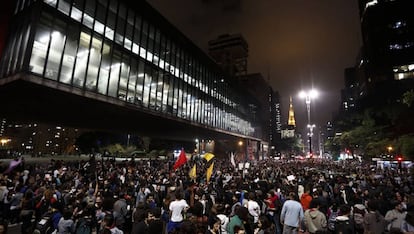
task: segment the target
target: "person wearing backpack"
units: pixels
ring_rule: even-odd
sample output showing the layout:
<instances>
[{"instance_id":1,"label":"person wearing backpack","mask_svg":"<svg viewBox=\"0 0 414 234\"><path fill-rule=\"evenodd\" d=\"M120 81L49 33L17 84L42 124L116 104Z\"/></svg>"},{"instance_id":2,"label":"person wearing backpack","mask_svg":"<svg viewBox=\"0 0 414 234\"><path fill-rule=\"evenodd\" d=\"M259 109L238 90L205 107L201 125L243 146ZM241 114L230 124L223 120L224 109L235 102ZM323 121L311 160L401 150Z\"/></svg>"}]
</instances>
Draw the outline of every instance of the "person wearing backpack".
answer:
<instances>
[{"instance_id":1,"label":"person wearing backpack","mask_svg":"<svg viewBox=\"0 0 414 234\"><path fill-rule=\"evenodd\" d=\"M46 213L36 225L36 229L39 233L44 234L49 234L54 232L58 228L58 224L62 216L62 215L58 209L56 208L57 204L58 203L52 203L52 207L49 212Z\"/></svg>"},{"instance_id":2,"label":"person wearing backpack","mask_svg":"<svg viewBox=\"0 0 414 234\"><path fill-rule=\"evenodd\" d=\"M401 227L406 215L406 213L403 209L403 206L401 202L397 200L395 200L390 203L392 204L394 208L388 211L387 212L385 216L385 221L386 219L389 223L387 230L391 232L392 231L401 231Z\"/></svg>"},{"instance_id":3,"label":"person wearing backpack","mask_svg":"<svg viewBox=\"0 0 414 234\"><path fill-rule=\"evenodd\" d=\"M309 209L305 211L304 216L305 225L310 234L323 233L327 232L327 223L326 216L320 211L319 210L319 201L315 199L313 200L312 200L309 206Z\"/></svg>"},{"instance_id":4,"label":"person wearing backpack","mask_svg":"<svg viewBox=\"0 0 414 234\"><path fill-rule=\"evenodd\" d=\"M364 226L363 228L365 213L366 215L366 209L364 205L360 204L355 204L353 207L353 219L355 223L355 230L357 234L363 234L364 232Z\"/></svg>"},{"instance_id":5,"label":"person wearing backpack","mask_svg":"<svg viewBox=\"0 0 414 234\"><path fill-rule=\"evenodd\" d=\"M355 234L355 225L354 221L351 217L350 215L351 211L351 207L348 204L344 204L339 207L339 215L336 217L335 222L334 233L337 234Z\"/></svg>"},{"instance_id":6,"label":"person wearing backpack","mask_svg":"<svg viewBox=\"0 0 414 234\"><path fill-rule=\"evenodd\" d=\"M364 217L364 233L367 234L382 234L386 229L386 227L388 223L385 219L380 213L377 209L378 206L377 201L373 200L369 200L367 206L368 204L368 212Z\"/></svg>"},{"instance_id":7,"label":"person wearing backpack","mask_svg":"<svg viewBox=\"0 0 414 234\"><path fill-rule=\"evenodd\" d=\"M75 230L76 234L91 234L94 222L93 221L93 215L92 217L93 212L92 210L87 208L88 209L84 209L83 211L78 218L78 219L75 226L76 226Z\"/></svg>"},{"instance_id":8,"label":"person wearing backpack","mask_svg":"<svg viewBox=\"0 0 414 234\"><path fill-rule=\"evenodd\" d=\"M221 223L221 234L227 234L227 230L226 229L228 224L230 220L230 219L227 215L223 214L225 213L225 206L222 204L218 203L216 207L217 213L216 217L217 216L220 219Z\"/></svg>"},{"instance_id":9,"label":"person wearing backpack","mask_svg":"<svg viewBox=\"0 0 414 234\"><path fill-rule=\"evenodd\" d=\"M60 220L58 224L57 234L70 234L75 233L75 224L72 218L72 213L70 210L66 209L65 209L63 213L63 217Z\"/></svg>"},{"instance_id":10,"label":"person wearing backpack","mask_svg":"<svg viewBox=\"0 0 414 234\"><path fill-rule=\"evenodd\" d=\"M265 199L265 203L266 203L268 207L267 210L267 214L270 220L274 223L276 231L276 234L281 234L282 230L281 231L280 217L280 213L282 205L281 199L280 198L272 188L267 194L267 199Z\"/></svg>"}]
</instances>

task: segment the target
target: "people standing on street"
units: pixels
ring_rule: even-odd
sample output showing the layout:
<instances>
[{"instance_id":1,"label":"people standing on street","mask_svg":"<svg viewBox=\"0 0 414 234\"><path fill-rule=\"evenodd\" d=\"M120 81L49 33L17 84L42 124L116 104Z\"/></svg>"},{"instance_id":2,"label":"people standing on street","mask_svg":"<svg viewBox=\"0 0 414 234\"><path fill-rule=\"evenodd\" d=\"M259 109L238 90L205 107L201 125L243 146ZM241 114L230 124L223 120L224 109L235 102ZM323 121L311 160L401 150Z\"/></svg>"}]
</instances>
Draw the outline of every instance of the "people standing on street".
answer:
<instances>
[{"instance_id":1,"label":"people standing on street","mask_svg":"<svg viewBox=\"0 0 414 234\"><path fill-rule=\"evenodd\" d=\"M319 204L318 200L314 199L315 200L312 200L309 206L309 209L305 211L304 216L304 221L306 228L309 232L311 234L315 234L319 232L326 232L327 230L327 223L326 216L320 211L319 210Z\"/></svg>"},{"instance_id":2,"label":"people standing on street","mask_svg":"<svg viewBox=\"0 0 414 234\"><path fill-rule=\"evenodd\" d=\"M282 207L281 215L280 216L280 220L283 225L283 234L297 234L299 230L302 230L301 225L302 222L304 218L304 214L302 206L299 202L295 200L295 194L294 192L290 192L287 197L287 199L284 203Z\"/></svg>"}]
</instances>

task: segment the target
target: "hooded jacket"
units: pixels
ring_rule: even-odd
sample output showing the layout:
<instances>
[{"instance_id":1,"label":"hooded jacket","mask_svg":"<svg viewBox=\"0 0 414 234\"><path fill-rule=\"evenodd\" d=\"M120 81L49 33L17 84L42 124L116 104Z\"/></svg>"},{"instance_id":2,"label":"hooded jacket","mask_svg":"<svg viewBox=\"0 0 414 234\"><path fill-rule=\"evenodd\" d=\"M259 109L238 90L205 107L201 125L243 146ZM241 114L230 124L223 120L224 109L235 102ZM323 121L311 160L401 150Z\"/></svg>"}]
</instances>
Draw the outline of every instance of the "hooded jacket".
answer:
<instances>
[{"instance_id":1,"label":"hooded jacket","mask_svg":"<svg viewBox=\"0 0 414 234\"><path fill-rule=\"evenodd\" d=\"M327 221L325 215L317 209L312 208L305 211L304 216L305 224L307 228L310 233L316 233L316 231L323 231L327 229Z\"/></svg>"}]
</instances>

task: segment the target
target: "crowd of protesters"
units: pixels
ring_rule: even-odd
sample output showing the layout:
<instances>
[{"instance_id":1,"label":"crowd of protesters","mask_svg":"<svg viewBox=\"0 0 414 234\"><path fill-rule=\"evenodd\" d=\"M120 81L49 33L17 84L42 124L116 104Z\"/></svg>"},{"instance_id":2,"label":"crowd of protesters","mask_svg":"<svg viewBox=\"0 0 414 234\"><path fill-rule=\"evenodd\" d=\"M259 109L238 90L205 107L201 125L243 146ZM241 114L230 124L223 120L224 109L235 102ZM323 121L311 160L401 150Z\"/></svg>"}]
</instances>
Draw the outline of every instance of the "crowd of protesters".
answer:
<instances>
[{"instance_id":1,"label":"crowd of protesters","mask_svg":"<svg viewBox=\"0 0 414 234\"><path fill-rule=\"evenodd\" d=\"M414 233L414 207L411 203L411 196L414 192L410 170L396 167L384 168L373 167L370 163L352 162L348 161L338 162L317 160L307 161L286 161L269 159L251 162L249 167L235 168L228 159L216 157L210 161L215 161L213 175L207 180L205 173L209 163L202 159L191 160L176 170L172 170L173 161L144 161L126 160L122 162L91 158L87 161L78 161L74 162L53 160L46 164L21 162L14 169L1 168L0 181L0 233L6 233L9 224L20 223L21 233L72 233L195 234L240 234L301 233L379 233ZM190 178L189 173L194 164L198 164L196 178Z\"/></svg>"}]
</instances>

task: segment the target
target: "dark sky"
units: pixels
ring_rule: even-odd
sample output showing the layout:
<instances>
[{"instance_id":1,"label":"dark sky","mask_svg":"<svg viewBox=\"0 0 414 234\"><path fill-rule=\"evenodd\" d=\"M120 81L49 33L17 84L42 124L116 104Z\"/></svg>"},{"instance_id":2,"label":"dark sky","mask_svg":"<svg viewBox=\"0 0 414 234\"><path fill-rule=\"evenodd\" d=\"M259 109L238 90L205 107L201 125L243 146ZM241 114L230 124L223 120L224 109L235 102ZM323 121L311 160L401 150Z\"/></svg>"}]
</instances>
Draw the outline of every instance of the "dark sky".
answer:
<instances>
[{"instance_id":1,"label":"dark sky","mask_svg":"<svg viewBox=\"0 0 414 234\"><path fill-rule=\"evenodd\" d=\"M320 96L311 103L312 121L319 127L327 121L331 120L333 112L338 110L340 103L340 91L344 86L344 68L354 66L361 43L360 26L358 12L357 0L146 0L199 47L206 52L208 41L226 33L232 34L241 33L249 44L248 73L262 73L265 78L269 77L269 84L280 93L282 100L283 121L287 121L289 95L293 97L297 124L299 129L305 127L307 123L305 101L298 98L299 90L315 88L320 92Z\"/></svg>"}]
</instances>

